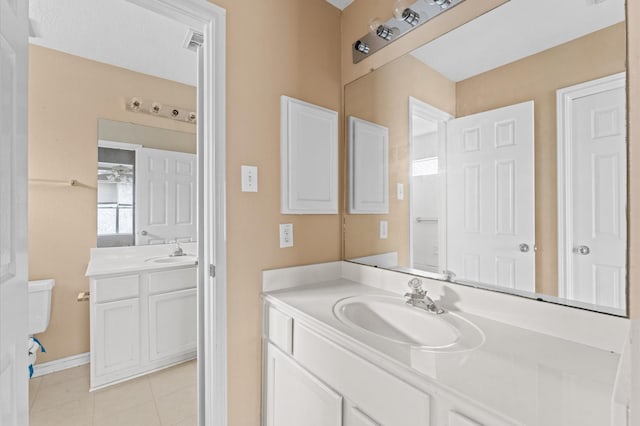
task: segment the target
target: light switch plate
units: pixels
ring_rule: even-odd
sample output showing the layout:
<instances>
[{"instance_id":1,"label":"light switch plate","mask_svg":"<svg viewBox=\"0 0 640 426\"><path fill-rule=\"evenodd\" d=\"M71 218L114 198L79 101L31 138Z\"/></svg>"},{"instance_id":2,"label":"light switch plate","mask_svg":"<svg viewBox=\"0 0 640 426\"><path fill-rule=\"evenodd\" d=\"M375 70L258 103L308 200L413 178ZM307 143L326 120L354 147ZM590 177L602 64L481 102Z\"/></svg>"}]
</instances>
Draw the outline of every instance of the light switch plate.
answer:
<instances>
[{"instance_id":1,"label":"light switch plate","mask_svg":"<svg viewBox=\"0 0 640 426\"><path fill-rule=\"evenodd\" d=\"M280 248L293 247L293 224L279 224L279 230Z\"/></svg>"},{"instance_id":2,"label":"light switch plate","mask_svg":"<svg viewBox=\"0 0 640 426\"><path fill-rule=\"evenodd\" d=\"M241 165L241 174L242 178L241 191L244 192L258 192L258 170L256 166L249 166Z\"/></svg>"},{"instance_id":3,"label":"light switch plate","mask_svg":"<svg viewBox=\"0 0 640 426\"><path fill-rule=\"evenodd\" d=\"M404 198L404 186L402 183L398 183L397 186L397 200L403 200Z\"/></svg>"},{"instance_id":4,"label":"light switch plate","mask_svg":"<svg viewBox=\"0 0 640 426\"><path fill-rule=\"evenodd\" d=\"M384 220L381 220L379 224L379 235L380 239L387 239L388 235L388 221Z\"/></svg>"}]
</instances>

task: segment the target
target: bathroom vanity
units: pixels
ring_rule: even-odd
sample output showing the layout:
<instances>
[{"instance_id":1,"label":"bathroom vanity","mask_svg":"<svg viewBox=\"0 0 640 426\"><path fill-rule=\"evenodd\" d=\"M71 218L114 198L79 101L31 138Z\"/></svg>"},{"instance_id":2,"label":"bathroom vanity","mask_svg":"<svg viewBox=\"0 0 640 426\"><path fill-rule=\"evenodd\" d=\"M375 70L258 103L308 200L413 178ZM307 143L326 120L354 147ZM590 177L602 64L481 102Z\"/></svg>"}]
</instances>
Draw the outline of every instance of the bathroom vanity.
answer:
<instances>
[{"instance_id":1,"label":"bathroom vanity","mask_svg":"<svg viewBox=\"0 0 640 426\"><path fill-rule=\"evenodd\" d=\"M188 253L195 253L195 243L183 244L185 256L170 256L175 245L142 246L121 248L93 249L91 260L86 275L90 277L90 304L91 390L93 390L194 358L196 354L197 328L196 276L197 272L196 257Z\"/></svg>"},{"instance_id":2,"label":"bathroom vanity","mask_svg":"<svg viewBox=\"0 0 640 426\"><path fill-rule=\"evenodd\" d=\"M334 271L319 270L319 265L264 272L263 393L263 426L305 425L484 426L529 425L550 426L623 424L626 407L614 403L620 387L616 382L627 320L573 309L563 314L566 308L469 288L451 290L446 284L423 279L425 286L445 313L437 315L406 305L401 293L407 292L406 275L343 262L322 266ZM551 322L529 328L526 317L539 307ZM505 300L508 305L496 308L493 317L482 315L482 310ZM581 335L581 328L592 328L592 336ZM550 325L564 316L564 324ZM601 339L601 334L609 334L610 340Z\"/></svg>"}]
</instances>

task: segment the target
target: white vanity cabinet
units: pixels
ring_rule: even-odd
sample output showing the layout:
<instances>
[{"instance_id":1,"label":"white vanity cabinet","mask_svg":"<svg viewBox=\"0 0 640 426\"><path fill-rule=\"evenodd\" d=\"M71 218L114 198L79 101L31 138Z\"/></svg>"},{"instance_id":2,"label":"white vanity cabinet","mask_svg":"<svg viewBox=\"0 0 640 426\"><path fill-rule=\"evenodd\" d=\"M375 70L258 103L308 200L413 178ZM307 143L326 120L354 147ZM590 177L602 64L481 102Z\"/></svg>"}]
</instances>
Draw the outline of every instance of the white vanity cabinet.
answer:
<instances>
[{"instance_id":1,"label":"white vanity cabinet","mask_svg":"<svg viewBox=\"0 0 640 426\"><path fill-rule=\"evenodd\" d=\"M173 269L124 274L107 275L91 277L90 282L91 390L95 389L168 366L194 357L196 352L197 326L196 269L193 265Z\"/></svg>"},{"instance_id":2,"label":"white vanity cabinet","mask_svg":"<svg viewBox=\"0 0 640 426\"><path fill-rule=\"evenodd\" d=\"M336 425L349 426L513 426L518 423L506 421L438 387L437 383L428 382L418 378L410 383L377 364L353 352L322 325L275 307L266 302L264 313L264 369L265 373L263 426L317 425L330 426Z\"/></svg>"}]
</instances>

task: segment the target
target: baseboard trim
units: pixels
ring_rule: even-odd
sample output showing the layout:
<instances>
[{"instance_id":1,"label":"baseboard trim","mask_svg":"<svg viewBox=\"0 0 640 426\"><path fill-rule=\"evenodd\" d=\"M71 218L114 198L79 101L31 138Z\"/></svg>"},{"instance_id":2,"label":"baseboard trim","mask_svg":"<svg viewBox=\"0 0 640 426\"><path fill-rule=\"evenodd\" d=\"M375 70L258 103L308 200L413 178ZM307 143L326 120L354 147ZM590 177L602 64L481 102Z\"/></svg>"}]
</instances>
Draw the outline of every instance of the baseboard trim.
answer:
<instances>
[{"instance_id":1,"label":"baseboard trim","mask_svg":"<svg viewBox=\"0 0 640 426\"><path fill-rule=\"evenodd\" d=\"M33 377L37 377L71 368L87 364L90 362L90 353L88 352L63 358L39 364L34 365L34 370Z\"/></svg>"}]
</instances>

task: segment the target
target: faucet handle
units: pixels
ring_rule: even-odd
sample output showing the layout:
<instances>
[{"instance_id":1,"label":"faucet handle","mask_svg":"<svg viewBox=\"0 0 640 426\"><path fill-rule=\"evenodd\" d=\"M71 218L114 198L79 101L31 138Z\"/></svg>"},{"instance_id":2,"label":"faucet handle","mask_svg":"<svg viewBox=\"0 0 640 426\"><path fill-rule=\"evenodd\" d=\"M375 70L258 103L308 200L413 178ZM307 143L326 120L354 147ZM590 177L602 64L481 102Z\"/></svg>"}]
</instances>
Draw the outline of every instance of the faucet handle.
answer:
<instances>
[{"instance_id":1,"label":"faucet handle","mask_svg":"<svg viewBox=\"0 0 640 426\"><path fill-rule=\"evenodd\" d=\"M419 278L413 277L408 283L409 288L410 288L415 291L418 290L422 290L422 282Z\"/></svg>"},{"instance_id":2,"label":"faucet handle","mask_svg":"<svg viewBox=\"0 0 640 426\"><path fill-rule=\"evenodd\" d=\"M422 287L422 281L418 278L413 278L407 283L412 292L405 294L405 298L418 299L424 299L427 293Z\"/></svg>"}]
</instances>

